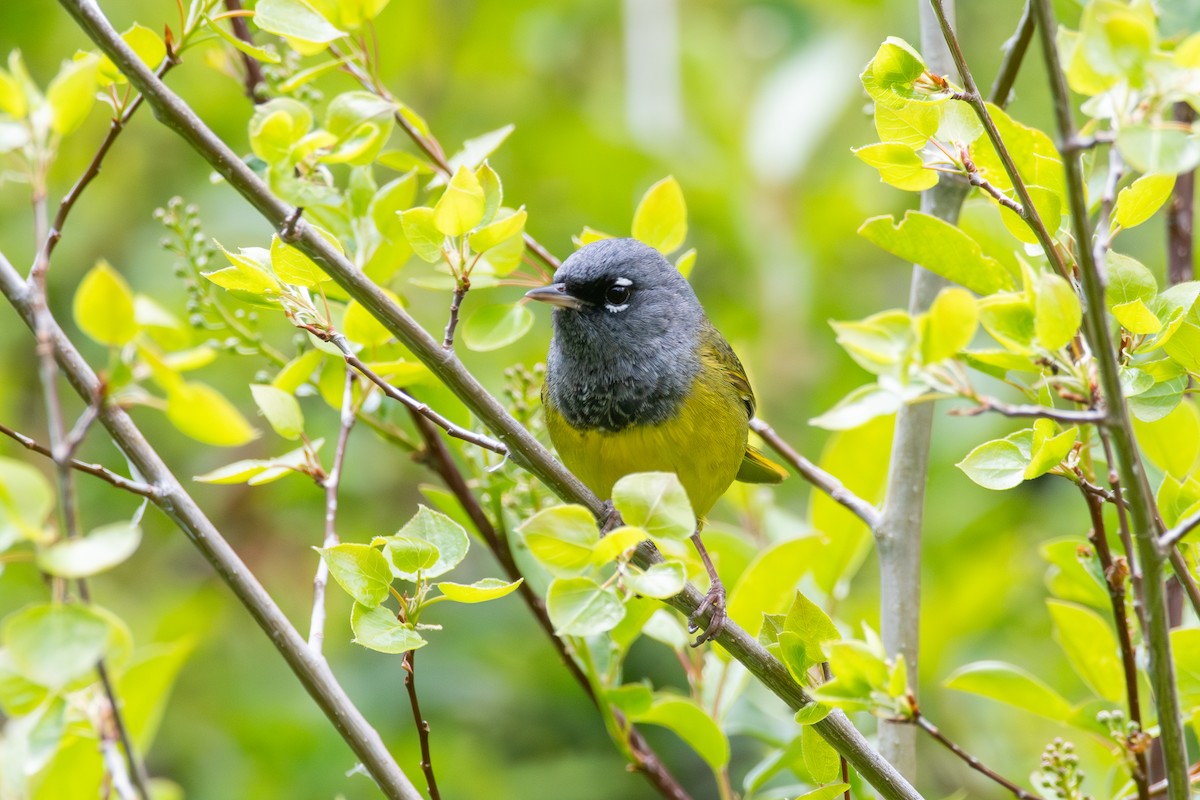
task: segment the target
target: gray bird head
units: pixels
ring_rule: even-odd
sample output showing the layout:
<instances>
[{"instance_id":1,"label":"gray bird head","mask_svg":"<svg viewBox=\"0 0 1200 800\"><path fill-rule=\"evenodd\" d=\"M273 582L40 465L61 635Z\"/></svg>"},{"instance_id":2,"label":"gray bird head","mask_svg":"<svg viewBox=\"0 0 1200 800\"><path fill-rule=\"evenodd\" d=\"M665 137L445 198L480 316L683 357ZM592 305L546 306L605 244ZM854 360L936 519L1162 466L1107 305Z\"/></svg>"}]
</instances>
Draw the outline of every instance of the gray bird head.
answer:
<instances>
[{"instance_id":1,"label":"gray bird head","mask_svg":"<svg viewBox=\"0 0 1200 800\"><path fill-rule=\"evenodd\" d=\"M690 284L658 251L633 239L606 239L584 246L570 256L556 273L554 284L529 291L527 297L555 305L554 334L548 359L548 390L554 403L576 427L618 430L630 424L655 424L672 416L699 370L698 339L707 320Z\"/></svg>"}]
</instances>

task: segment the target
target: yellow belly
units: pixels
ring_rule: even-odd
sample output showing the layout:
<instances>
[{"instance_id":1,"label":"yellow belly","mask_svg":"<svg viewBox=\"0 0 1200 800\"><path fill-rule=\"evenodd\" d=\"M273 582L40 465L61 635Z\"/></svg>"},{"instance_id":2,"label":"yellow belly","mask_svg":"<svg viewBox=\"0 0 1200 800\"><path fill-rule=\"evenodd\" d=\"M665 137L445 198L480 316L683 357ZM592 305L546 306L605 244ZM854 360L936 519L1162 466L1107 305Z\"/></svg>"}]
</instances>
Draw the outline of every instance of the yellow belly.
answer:
<instances>
[{"instance_id":1,"label":"yellow belly","mask_svg":"<svg viewBox=\"0 0 1200 800\"><path fill-rule=\"evenodd\" d=\"M734 394L698 379L678 415L662 424L649 426L631 426L619 432L573 429L548 401L545 408L548 430L564 464L601 498L610 498L613 484L623 476L638 472L663 471L677 473L698 518L703 518L733 481L746 454L748 418L744 403Z\"/></svg>"}]
</instances>

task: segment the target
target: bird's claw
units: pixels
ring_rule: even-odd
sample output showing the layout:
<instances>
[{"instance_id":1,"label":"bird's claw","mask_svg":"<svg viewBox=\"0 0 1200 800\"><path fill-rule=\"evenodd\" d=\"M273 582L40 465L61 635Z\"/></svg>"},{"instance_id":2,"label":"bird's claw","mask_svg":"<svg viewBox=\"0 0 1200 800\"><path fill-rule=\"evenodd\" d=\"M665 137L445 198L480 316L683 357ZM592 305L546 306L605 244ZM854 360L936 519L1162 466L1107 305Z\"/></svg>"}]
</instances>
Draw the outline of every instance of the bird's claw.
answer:
<instances>
[{"instance_id":1,"label":"bird's claw","mask_svg":"<svg viewBox=\"0 0 1200 800\"><path fill-rule=\"evenodd\" d=\"M711 609L711 616L707 625L691 645L696 648L707 641L713 640L724 628L727 620L726 607L726 592L719 579L713 581L707 593L704 598L690 617L688 629L691 634L700 631L700 622L705 613Z\"/></svg>"}]
</instances>

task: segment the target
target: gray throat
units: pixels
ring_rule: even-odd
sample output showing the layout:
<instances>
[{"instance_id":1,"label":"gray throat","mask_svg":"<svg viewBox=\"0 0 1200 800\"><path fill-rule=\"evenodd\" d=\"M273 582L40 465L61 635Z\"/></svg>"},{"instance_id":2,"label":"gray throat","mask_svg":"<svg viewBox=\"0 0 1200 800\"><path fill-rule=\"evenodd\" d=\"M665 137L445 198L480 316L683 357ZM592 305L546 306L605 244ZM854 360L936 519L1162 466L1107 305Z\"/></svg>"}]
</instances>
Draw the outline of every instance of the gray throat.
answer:
<instances>
[{"instance_id":1,"label":"gray throat","mask_svg":"<svg viewBox=\"0 0 1200 800\"><path fill-rule=\"evenodd\" d=\"M616 432L635 425L658 425L677 415L700 369L697 341L699 324L662 324L657 330L640 332L648 335L632 336L571 311L559 310L554 313L555 334L549 350L547 366L547 389L552 403L573 428Z\"/></svg>"}]
</instances>

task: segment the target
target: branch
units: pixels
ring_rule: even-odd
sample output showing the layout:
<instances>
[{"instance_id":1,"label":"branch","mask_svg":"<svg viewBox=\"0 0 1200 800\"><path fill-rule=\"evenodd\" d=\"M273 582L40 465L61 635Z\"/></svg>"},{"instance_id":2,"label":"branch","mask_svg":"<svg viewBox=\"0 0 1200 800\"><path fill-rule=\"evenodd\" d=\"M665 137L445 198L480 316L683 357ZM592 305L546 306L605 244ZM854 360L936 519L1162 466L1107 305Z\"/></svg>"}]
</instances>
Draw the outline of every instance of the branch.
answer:
<instances>
[{"instance_id":1,"label":"branch","mask_svg":"<svg viewBox=\"0 0 1200 800\"><path fill-rule=\"evenodd\" d=\"M68 463L75 470L99 478L116 487L136 495L155 500L162 494L156 486L128 479L98 464L71 459ZM0 433L14 440L27 449L49 458L53 457L50 449L40 444L33 439L0 423Z\"/></svg>"},{"instance_id":2,"label":"branch","mask_svg":"<svg viewBox=\"0 0 1200 800\"><path fill-rule=\"evenodd\" d=\"M244 91L247 97L255 104L262 103L266 98L265 92L266 82L260 65L257 60L247 53L239 53L245 70ZM231 26L235 37L245 43L254 46L253 38L244 16L234 14L231 18ZM229 12L235 12L243 9L240 0L225 0L225 5Z\"/></svg>"},{"instance_id":3,"label":"branch","mask_svg":"<svg viewBox=\"0 0 1200 800\"><path fill-rule=\"evenodd\" d=\"M297 247L310 257L419 359L507 446L509 458L538 478L562 499L586 506L600 520L608 514L603 502L566 469L472 376L452 352L445 351L416 321L358 269L333 245L302 220L297 225ZM132 53L93 2L86 0L59 0L61 4L155 108L157 118L187 141L218 173L276 227L282 227L294 209L273 194L251 169L197 117L190 107L164 85ZM814 725L818 732L854 766L886 799L921 797L888 762L876 753L842 713L837 711ZM729 623L716 640L772 691L795 709L814 701L779 662L741 628ZM669 603L687 615L693 614L704 596L690 584ZM662 560L651 548L640 548L636 561L643 567Z\"/></svg>"},{"instance_id":4,"label":"branch","mask_svg":"<svg viewBox=\"0 0 1200 800\"><path fill-rule=\"evenodd\" d=\"M421 714L415 684L415 650L409 650L404 654L401 665L405 673L404 681L418 734L421 753L421 767L426 778L430 800L441 800L433 769L429 738L430 727Z\"/></svg>"},{"instance_id":5,"label":"branch","mask_svg":"<svg viewBox=\"0 0 1200 800\"><path fill-rule=\"evenodd\" d=\"M1200 511L1197 511L1182 520L1162 535L1158 540L1158 546L1164 552L1170 548L1174 547L1189 533L1198 526L1200 526Z\"/></svg>"},{"instance_id":6,"label":"branch","mask_svg":"<svg viewBox=\"0 0 1200 800\"><path fill-rule=\"evenodd\" d=\"M1125 582L1128 576L1129 568L1127 563L1118 563L1114 558L1109 547L1103 513L1103 500L1096 495L1081 489L1091 517L1092 527L1089 537L1099 558L1107 586L1120 649L1130 721L1136 724L1139 735L1144 736L1140 703L1136 654L1126 610ZM1127 750L1133 754L1135 767L1132 771L1139 800L1149 800L1148 782L1149 778L1148 762L1145 748L1137 746L1126 737L1124 743Z\"/></svg>"},{"instance_id":7,"label":"branch","mask_svg":"<svg viewBox=\"0 0 1200 800\"><path fill-rule=\"evenodd\" d=\"M971 106L982 124L989 139L997 153L1017 195L1024 212L1022 217L1030 227L1047 257L1063 277L1070 279L1070 272L1032 201L1025 184L972 76L953 28L947 16L944 6L945 0L929 0L936 16L951 57L960 75L965 90L959 98Z\"/></svg>"},{"instance_id":8,"label":"branch","mask_svg":"<svg viewBox=\"0 0 1200 800\"><path fill-rule=\"evenodd\" d=\"M388 797L394 800L420 800L420 796L389 754L380 737L349 699L324 660L312 653L278 606L192 499L122 408L107 404L100 410L99 421L132 464L156 489L153 494L145 493L193 542L259 624L303 684ZM78 395L86 399L94 397L102 382L56 323L48 331L57 362ZM0 290L31 330L35 327L35 311L28 287L6 258L0 255Z\"/></svg>"},{"instance_id":9,"label":"branch","mask_svg":"<svg viewBox=\"0 0 1200 800\"><path fill-rule=\"evenodd\" d=\"M492 452L505 456L509 454L508 448L502 443L453 423L426 404L419 401L388 382L372 370L355 355L348 342L342 334L334 333L326 338L342 351L346 363L380 388L386 396L399 402L410 410L430 420L452 437L460 439Z\"/></svg>"},{"instance_id":10,"label":"branch","mask_svg":"<svg viewBox=\"0 0 1200 800\"><path fill-rule=\"evenodd\" d=\"M1168 281L1172 286L1192 279L1194 271L1194 221L1195 169L1177 175L1167 213L1168 259ZM1188 103L1180 101L1174 105L1174 117L1177 121L1190 124L1196 117L1195 112Z\"/></svg>"},{"instance_id":11,"label":"branch","mask_svg":"<svg viewBox=\"0 0 1200 800\"><path fill-rule=\"evenodd\" d=\"M847 489L839 479L822 469L799 453L765 421L759 418L753 418L749 425L774 451L788 462L804 479L857 516L873 530L878 526L881 514L876 507Z\"/></svg>"},{"instance_id":12,"label":"branch","mask_svg":"<svg viewBox=\"0 0 1200 800\"><path fill-rule=\"evenodd\" d=\"M1125 491L1142 573L1146 615L1144 634L1149 661L1149 677L1156 705L1171 800L1184 800L1188 797L1187 754L1173 664L1163 581L1163 554L1158 546L1154 502L1138 452L1120 382L1118 367L1104 312L1105 285L1088 245L1092 240L1086 198L1086 186L1078 152L1063 155L1072 229L1079 251L1080 279L1085 300L1084 326L1094 358L1109 418L1100 431L1107 429L1118 458L1120 482ZM1037 0L1040 35L1061 141L1071 141L1076 135L1072 106L1055 39L1058 28L1050 0Z\"/></svg>"},{"instance_id":13,"label":"branch","mask_svg":"<svg viewBox=\"0 0 1200 800\"><path fill-rule=\"evenodd\" d=\"M986 397L980 397L976 406L963 409L953 409L949 413L956 416L975 416L988 412L994 412L1010 418L1044 418L1068 424L1103 424L1107 418L1105 412L1096 409L1074 410L1032 405L1014 405L1005 403Z\"/></svg>"},{"instance_id":14,"label":"branch","mask_svg":"<svg viewBox=\"0 0 1200 800\"><path fill-rule=\"evenodd\" d=\"M1032 6L1032 0L1027 0L1016 30L1003 47L1004 58L995 80L989 93L989 101L1004 108L1012 98L1012 89L1035 30L1036 20Z\"/></svg>"},{"instance_id":15,"label":"branch","mask_svg":"<svg viewBox=\"0 0 1200 800\"><path fill-rule=\"evenodd\" d=\"M349 436L357 417L353 396L354 374L348 365L345 369L343 396L341 405L339 433L332 466L321 482L325 496L325 505L323 547L328 548L338 544L339 538L336 528L338 505L338 493ZM320 558L314 581L314 592L308 644L314 652L320 654L322 650L326 612L325 605L325 591L329 575L328 564L324 558Z\"/></svg>"},{"instance_id":16,"label":"branch","mask_svg":"<svg viewBox=\"0 0 1200 800\"><path fill-rule=\"evenodd\" d=\"M927 720L920 712L916 710L912 722L926 732L970 767L1011 792L1019 800L1044 800L1041 796L1026 790L1005 778L984 764L976 757L970 754L943 734L937 726Z\"/></svg>"}]
</instances>

